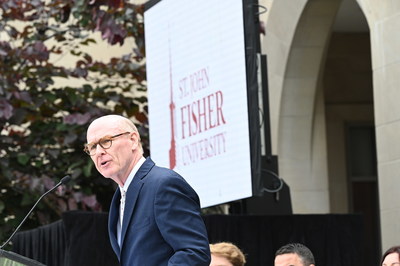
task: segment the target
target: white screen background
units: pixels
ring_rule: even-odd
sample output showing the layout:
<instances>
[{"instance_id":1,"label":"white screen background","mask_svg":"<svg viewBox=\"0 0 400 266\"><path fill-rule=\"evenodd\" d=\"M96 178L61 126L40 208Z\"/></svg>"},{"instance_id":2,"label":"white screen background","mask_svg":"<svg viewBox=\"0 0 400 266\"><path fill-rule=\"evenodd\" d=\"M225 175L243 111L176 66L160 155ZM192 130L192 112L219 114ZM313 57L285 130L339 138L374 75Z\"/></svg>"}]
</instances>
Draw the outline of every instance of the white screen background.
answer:
<instances>
[{"instance_id":1,"label":"white screen background","mask_svg":"<svg viewBox=\"0 0 400 266\"><path fill-rule=\"evenodd\" d=\"M193 1L181 0L164 0L145 11L145 30L149 117L150 151L152 158L157 165L170 168L170 154L172 134L171 125L171 116L173 116L176 166L172 168L184 177L199 195L202 208L252 196L246 77L245 50L242 0L197 0ZM174 103L174 110L170 107Z\"/></svg>"}]
</instances>

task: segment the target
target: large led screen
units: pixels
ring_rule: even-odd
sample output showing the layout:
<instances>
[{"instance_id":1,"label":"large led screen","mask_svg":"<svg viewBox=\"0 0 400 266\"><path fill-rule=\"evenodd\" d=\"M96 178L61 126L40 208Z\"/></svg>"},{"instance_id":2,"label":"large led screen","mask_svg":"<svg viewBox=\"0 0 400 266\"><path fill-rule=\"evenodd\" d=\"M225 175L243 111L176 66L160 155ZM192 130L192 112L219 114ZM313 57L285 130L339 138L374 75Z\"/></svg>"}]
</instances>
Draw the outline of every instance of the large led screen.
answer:
<instances>
[{"instance_id":1,"label":"large led screen","mask_svg":"<svg viewBox=\"0 0 400 266\"><path fill-rule=\"evenodd\" d=\"M156 164L172 169L181 174L196 191L200 197L202 207L207 207L252 196L252 185L247 96L243 10L242 0L161 0L147 6L144 16L145 30L149 117L150 153Z\"/></svg>"}]
</instances>

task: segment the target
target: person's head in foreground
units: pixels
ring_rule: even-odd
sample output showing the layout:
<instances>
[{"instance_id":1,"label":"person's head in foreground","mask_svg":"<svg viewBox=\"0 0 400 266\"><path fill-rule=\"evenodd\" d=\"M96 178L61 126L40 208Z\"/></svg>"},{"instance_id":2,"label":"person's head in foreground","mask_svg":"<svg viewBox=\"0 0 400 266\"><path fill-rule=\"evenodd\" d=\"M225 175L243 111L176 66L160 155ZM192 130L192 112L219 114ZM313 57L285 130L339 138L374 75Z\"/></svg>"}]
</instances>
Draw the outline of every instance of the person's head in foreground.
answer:
<instances>
[{"instance_id":1,"label":"person's head in foreground","mask_svg":"<svg viewBox=\"0 0 400 266\"><path fill-rule=\"evenodd\" d=\"M274 266L315 266L315 262L314 257L312 253L309 248L302 244L298 243L291 243L286 245L285 245L280 248L276 251L275 256Z\"/></svg>"},{"instance_id":2,"label":"person's head in foreground","mask_svg":"<svg viewBox=\"0 0 400 266\"><path fill-rule=\"evenodd\" d=\"M380 265L383 266L396 266L400 265L400 246L394 246L390 248L383 254Z\"/></svg>"},{"instance_id":3,"label":"person's head in foreground","mask_svg":"<svg viewBox=\"0 0 400 266\"><path fill-rule=\"evenodd\" d=\"M240 249L235 245L231 243L225 242L219 242L221 243L210 244L211 258L211 262L210 266L244 266L246 262L245 256L244 255Z\"/></svg>"}]
</instances>

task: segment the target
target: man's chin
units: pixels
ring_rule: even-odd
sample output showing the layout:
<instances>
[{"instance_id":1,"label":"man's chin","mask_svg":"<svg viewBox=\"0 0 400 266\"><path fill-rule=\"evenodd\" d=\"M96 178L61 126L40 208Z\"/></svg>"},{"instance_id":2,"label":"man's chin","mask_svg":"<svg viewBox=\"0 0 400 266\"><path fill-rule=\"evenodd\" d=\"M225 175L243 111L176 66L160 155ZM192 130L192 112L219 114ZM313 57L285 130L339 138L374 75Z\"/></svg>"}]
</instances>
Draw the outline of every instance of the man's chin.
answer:
<instances>
[{"instance_id":1,"label":"man's chin","mask_svg":"<svg viewBox=\"0 0 400 266\"><path fill-rule=\"evenodd\" d=\"M112 175L103 175L105 178L113 180L115 183L120 184L119 179L116 177Z\"/></svg>"},{"instance_id":2,"label":"man's chin","mask_svg":"<svg viewBox=\"0 0 400 266\"><path fill-rule=\"evenodd\" d=\"M112 176L112 174L107 171L103 171L99 173L105 178L113 179Z\"/></svg>"}]
</instances>

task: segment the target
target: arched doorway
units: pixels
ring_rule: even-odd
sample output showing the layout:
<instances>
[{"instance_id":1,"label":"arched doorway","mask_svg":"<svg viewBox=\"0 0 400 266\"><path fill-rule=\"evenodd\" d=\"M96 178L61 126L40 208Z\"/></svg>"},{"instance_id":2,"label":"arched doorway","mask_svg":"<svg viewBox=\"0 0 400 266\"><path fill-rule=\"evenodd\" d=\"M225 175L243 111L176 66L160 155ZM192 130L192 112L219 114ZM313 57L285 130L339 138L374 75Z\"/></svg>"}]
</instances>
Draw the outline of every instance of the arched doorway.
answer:
<instances>
[{"instance_id":1,"label":"arched doorway","mask_svg":"<svg viewBox=\"0 0 400 266\"><path fill-rule=\"evenodd\" d=\"M380 257L380 241L377 167L375 133L372 73L370 35L367 22L360 8L355 0L343 0L337 14L333 28L327 52L323 78L324 95L326 122L330 200L330 208L332 213L359 213L363 216L364 228L364 249L362 253L365 260L362 265L377 265Z\"/></svg>"}]
</instances>

